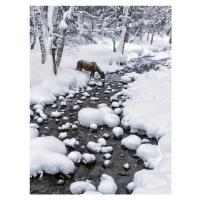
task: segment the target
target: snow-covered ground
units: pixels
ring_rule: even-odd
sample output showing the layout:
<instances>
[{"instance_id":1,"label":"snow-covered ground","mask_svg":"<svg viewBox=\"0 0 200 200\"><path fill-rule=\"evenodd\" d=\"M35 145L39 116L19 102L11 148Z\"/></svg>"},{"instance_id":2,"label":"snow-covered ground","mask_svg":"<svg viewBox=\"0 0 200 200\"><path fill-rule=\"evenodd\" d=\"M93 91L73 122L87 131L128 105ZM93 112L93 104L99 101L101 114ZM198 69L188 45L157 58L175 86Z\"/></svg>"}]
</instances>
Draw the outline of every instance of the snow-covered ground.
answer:
<instances>
[{"instance_id":1,"label":"snow-covered ground","mask_svg":"<svg viewBox=\"0 0 200 200\"><path fill-rule=\"evenodd\" d=\"M37 40L33 50L30 50L30 103L32 104L41 103L50 104L54 102L59 95L66 94L69 90L85 86L87 81L89 77L89 72L80 72L76 70L77 62L81 60L93 61L97 63L102 70L106 73L110 72L114 72L121 69L118 63L125 63L127 59L139 57L139 56L154 55L170 46L168 43L167 38L163 38L155 37L154 45L150 45L147 41L140 42L136 41L133 43L126 43L125 48L124 55L120 55L117 51L115 54L112 50L112 43L111 39L106 38L102 41L101 39L97 44L92 44L79 46L77 51L72 54L68 55L65 53L62 57L61 63L56 77L53 71L52 56L47 52L47 60L45 64L41 64L41 57L40 46ZM169 57L169 53L161 56ZM119 44L116 42L116 46Z\"/></svg>"},{"instance_id":2,"label":"snow-covered ground","mask_svg":"<svg viewBox=\"0 0 200 200\"><path fill-rule=\"evenodd\" d=\"M139 157L143 160L146 167L154 169L150 171L145 169L135 173L134 178L134 187L133 194L140 194L151 193L155 194L164 193L171 193L171 70L166 67L161 67L157 71L151 70L142 74L138 74L134 72L124 75L135 79L134 83L129 83L127 90L123 90L122 94L126 95L130 98L124 103L122 124L128 124L131 133L136 133L140 130L145 130L148 137L150 138L154 137L159 139L157 146L149 144L144 144L140 145L136 152Z\"/></svg>"},{"instance_id":3,"label":"snow-covered ground","mask_svg":"<svg viewBox=\"0 0 200 200\"><path fill-rule=\"evenodd\" d=\"M130 98L123 103L123 117L121 124L130 127L130 136L122 140L122 145L130 149L136 150L137 155L144 161L145 166L153 170L143 170L131 175L134 180L127 186L133 190L132 194L157 193L171 193L171 69L160 66L157 71L152 70L142 74L138 74L134 72L125 74L123 80L129 82L134 79L134 82L128 83L128 88L119 93ZM63 55L57 76L54 76L51 56L48 56L46 63L44 65L40 64L40 51L38 43L36 43L35 49L31 51L31 64L30 75L31 81L30 104L36 105L33 109L39 113L38 123L47 116L43 113L43 107L46 104L52 104L58 97L63 100L62 96L68 92L70 93L69 97L73 98L74 90L78 91L78 88L86 86L89 76L89 72L80 72L75 70L77 61L83 59L89 61L95 61L105 73L116 71L122 69L117 63L144 56L154 56L154 60L166 58L170 58L170 50L162 52L170 47L167 40L163 39L155 38L153 46L146 42L136 42L125 45L125 56L122 56L118 53L114 54L112 51L112 41L107 39L105 44L101 41L95 44L80 46L78 51L71 57ZM80 162L81 157L86 163L96 159L94 155L90 154L86 154L80 155L76 153L67 156L65 145L72 146L77 145L77 141L66 139L63 142L53 137L38 137L37 125L32 124L30 133L31 145L31 169L30 176L35 176L43 171L47 173L54 174L60 171L66 174L74 172L74 161ZM84 108L79 111L79 120L81 125L95 127L99 125L105 124L111 127L118 127L121 119L116 115L121 112L118 107L119 102L112 102L112 109L119 109L115 111L105 105L94 108ZM112 178L106 175L102 175L101 181L97 190L101 193L106 194L116 194L117 186ZM76 194L84 192L93 192L97 189L88 183L77 183L71 186L72 193ZM134 134L141 130L145 130L148 137L154 137L158 139L158 145L142 144L142 141ZM110 147L103 147L102 140L97 143L88 143L88 148L99 148L100 152L108 153ZM52 113L52 116L57 116L61 114L57 111ZM31 109L30 116L34 112ZM65 138L67 134L60 136ZM92 188L88 190L87 187Z\"/></svg>"}]
</instances>

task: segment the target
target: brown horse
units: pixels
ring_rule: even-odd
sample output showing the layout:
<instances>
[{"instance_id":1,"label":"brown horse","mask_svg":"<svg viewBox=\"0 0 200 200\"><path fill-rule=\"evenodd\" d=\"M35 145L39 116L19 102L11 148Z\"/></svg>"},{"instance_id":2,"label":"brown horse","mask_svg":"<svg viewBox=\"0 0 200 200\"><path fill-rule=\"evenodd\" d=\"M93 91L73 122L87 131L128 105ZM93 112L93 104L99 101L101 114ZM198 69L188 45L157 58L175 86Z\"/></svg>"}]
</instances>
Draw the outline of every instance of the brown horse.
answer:
<instances>
[{"instance_id":1,"label":"brown horse","mask_svg":"<svg viewBox=\"0 0 200 200\"><path fill-rule=\"evenodd\" d=\"M80 71L82 71L83 68L85 71L89 71L91 72L90 77L90 78L93 77L94 79L94 74L96 71L101 75L99 76L103 79L105 79L105 75L104 73L100 68L95 62L89 62L82 60L81 60L77 62L77 67L76 69Z\"/></svg>"}]
</instances>

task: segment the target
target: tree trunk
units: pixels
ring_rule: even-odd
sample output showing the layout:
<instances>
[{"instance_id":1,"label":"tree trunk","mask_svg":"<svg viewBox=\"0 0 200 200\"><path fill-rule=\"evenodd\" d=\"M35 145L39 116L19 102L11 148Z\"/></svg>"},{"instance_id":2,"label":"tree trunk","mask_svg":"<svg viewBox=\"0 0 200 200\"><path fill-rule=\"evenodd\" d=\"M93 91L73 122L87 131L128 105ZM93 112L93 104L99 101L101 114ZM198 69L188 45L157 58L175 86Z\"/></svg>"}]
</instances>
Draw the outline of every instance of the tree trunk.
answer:
<instances>
[{"instance_id":1,"label":"tree trunk","mask_svg":"<svg viewBox=\"0 0 200 200\"><path fill-rule=\"evenodd\" d=\"M170 32L170 36L169 43L172 44L172 36Z\"/></svg>"},{"instance_id":2,"label":"tree trunk","mask_svg":"<svg viewBox=\"0 0 200 200\"><path fill-rule=\"evenodd\" d=\"M127 28L129 25L129 19L126 19L123 27L121 35L120 42L117 48L119 52L120 51L123 55L124 49L125 41L128 36L127 37L128 32L127 34ZM131 16L133 8L133 6L128 6L130 7L124 7L124 9L125 17L127 18Z\"/></svg>"},{"instance_id":3,"label":"tree trunk","mask_svg":"<svg viewBox=\"0 0 200 200\"><path fill-rule=\"evenodd\" d=\"M31 49L34 49L35 44L36 40L37 32L37 21L35 17L35 6L30 6L30 41Z\"/></svg>"},{"instance_id":4,"label":"tree trunk","mask_svg":"<svg viewBox=\"0 0 200 200\"><path fill-rule=\"evenodd\" d=\"M36 37L35 28L35 10L34 6L30 6L30 43L31 49L33 49L35 44L33 46L33 48L32 45L34 43L35 43Z\"/></svg>"},{"instance_id":5,"label":"tree trunk","mask_svg":"<svg viewBox=\"0 0 200 200\"><path fill-rule=\"evenodd\" d=\"M153 42L154 32L154 28L152 33L151 40L151 45Z\"/></svg>"},{"instance_id":6,"label":"tree trunk","mask_svg":"<svg viewBox=\"0 0 200 200\"><path fill-rule=\"evenodd\" d=\"M46 7L48 6L40 6L41 14L41 21L43 30L43 34L44 38L48 38L49 37L48 22L48 16L47 18L48 15Z\"/></svg>"},{"instance_id":7,"label":"tree trunk","mask_svg":"<svg viewBox=\"0 0 200 200\"><path fill-rule=\"evenodd\" d=\"M52 20L52 24L53 28L52 33L57 33L59 28L60 20L59 21L58 16L59 6L55 6L53 7Z\"/></svg>"},{"instance_id":8,"label":"tree trunk","mask_svg":"<svg viewBox=\"0 0 200 200\"><path fill-rule=\"evenodd\" d=\"M113 46L113 52L116 52L116 44L115 40L116 32L117 18L117 8L115 5L114 10L115 16L115 20L114 24L115 22L114 26L113 37L112 36Z\"/></svg>"},{"instance_id":9,"label":"tree trunk","mask_svg":"<svg viewBox=\"0 0 200 200\"><path fill-rule=\"evenodd\" d=\"M65 29L63 32L63 33L62 37L59 42L58 44L57 51L56 68L57 67L59 67L61 60L63 52L65 42L66 34L67 36L66 31Z\"/></svg>"},{"instance_id":10,"label":"tree trunk","mask_svg":"<svg viewBox=\"0 0 200 200\"><path fill-rule=\"evenodd\" d=\"M147 42L149 39L149 31L147 34Z\"/></svg>"},{"instance_id":11,"label":"tree trunk","mask_svg":"<svg viewBox=\"0 0 200 200\"><path fill-rule=\"evenodd\" d=\"M46 52L45 43L43 37L42 25L40 15L40 8L36 6L35 8L35 12L37 23L38 33L39 37L39 41L41 50L42 58L41 62L43 65L46 61Z\"/></svg>"},{"instance_id":12,"label":"tree trunk","mask_svg":"<svg viewBox=\"0 0 200 200\"><path fill-rule=\"evenodd\" d=\"M63 30L62 38L60 39L57 49L57 56L56 63L56 67L59 67L61 60L62 56L65 43L65 39L67 34L66 31L68 30ZM63 20L66 22L69 27L71 23L72 22L70 22L72 18L72 14L74 13L74 7L76 6L71 6L68 11L67 16L66 14L66 19Z\"/></svg>"},{"instance_id":13,"label":"tree trunk","mask_svg":"<svg viewBox=\"0 0 200 200\"><path fill-rule=\"evenodd\" d=\"M52 55L53 65L53 69L56 76L57 74L57 69L56 65L55 56L56 49L52 49Z\"/></svg>"}]
</instances>

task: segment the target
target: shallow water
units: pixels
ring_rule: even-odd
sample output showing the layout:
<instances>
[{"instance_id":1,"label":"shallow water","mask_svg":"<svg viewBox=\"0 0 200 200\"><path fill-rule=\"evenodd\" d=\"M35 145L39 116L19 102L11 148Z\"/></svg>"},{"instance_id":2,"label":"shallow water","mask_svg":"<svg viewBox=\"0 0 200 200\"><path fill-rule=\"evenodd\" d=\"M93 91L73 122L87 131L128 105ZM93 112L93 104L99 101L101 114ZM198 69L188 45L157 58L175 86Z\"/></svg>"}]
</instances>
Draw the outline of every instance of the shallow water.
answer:
<instances>
[{"instance_id":1,"label":"shallow water","mask_svg":"<svg viewBox=\"0 0 200 200\"><path fill-rule=\"evenodd\" d=\"M92 180L97 188L100 182L100 178L103 173L107 174L113 177L118 187L116 194L128 194L126 188L128 183L132 181L135 173L144 168L143 161L136 157L134 157L135 151L122 148L121 145L121 140L115 139L111 128L104 126L98 126L97 132L93 132L88 128L82 126L78 126L78 130L74 131L69 129L67 138L75 138L80 142L80 146L74 149L66 147L69 154L72 151L78 151L81 153L91 153L87 150L86 146L89 141L97 142L97 139L103 137L103 133L108 133L111 137L106 141L108 146L113 146L113 151L111 159L112 163L111 167L105 169L102 165L104 161L102 153L95 154L96 158L96 163L89 166L81 164L78 165L76 170L71 179L65 179L65 183L62 185L57 185L56 182L61 174L52 175L44 174L42 178L36 177L30 179L30 194L71 194L69 188L71 183L82 180ZM44 113L48 115L48 118L46 122L39 126L39 136L45 135L46 136L53 136L58 137L59 134L58 127L66 123L62 118L58 118L60 122L55 122L55 118L50 117L51 112L56 110L60 111L62 110L65 114L62 116L67 116L70 120L67 122L73 123L78 120L77 117L78 111L72 111L76 101L82 97L80 93L75 95L75 97L71 99L71 102L67 102L67 107L61 107L60 105L61 99L54 102L59 106L54 109L50 106L45 106ZM142 73L154 67L154 63L148 58L145 58L132 62L132 68L128 68L124 65L122 67L123 71L106 75L105 83L109 83L110 88L121 91L126 84L122 84L119 88L118 85L121 76L125 73L134 71L140 73ZM103 94L107 87L105 84L100 90L96 85L92 91L86 91L92 95L85 100L82 100L84 104L79 105L81 109L87 107L92 107L96 108L99 103L105 103L110 107L110 97L114 93L107 94ZM157 144L157 139L150 139L146 136L139 136L142 138L148 138L151 144ZM131 168L127 171L121 166L128 162ZM90 98L92 96L98 97L100 101L91 101ZM123 138L124 138L130 135L129 131L124 131ZM32 119L31 123L36 123L36 120ZM49 132L44 128L49 126ZM120 119L123 117L120 114ZM105 99L106 96L109 99Z\"/></svg>"}]
</instances>

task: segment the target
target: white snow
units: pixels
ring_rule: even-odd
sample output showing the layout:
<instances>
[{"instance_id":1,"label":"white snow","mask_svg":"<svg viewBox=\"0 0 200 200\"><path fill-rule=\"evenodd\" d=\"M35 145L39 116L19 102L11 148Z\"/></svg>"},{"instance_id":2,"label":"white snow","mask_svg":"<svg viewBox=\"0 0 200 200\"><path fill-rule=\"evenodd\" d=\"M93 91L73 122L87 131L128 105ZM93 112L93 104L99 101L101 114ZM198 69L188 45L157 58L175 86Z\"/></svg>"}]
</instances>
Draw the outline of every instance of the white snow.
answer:
<instances>
[{"instance_id":1,"label":"white snow","mask_svg":"<svg viewBox=\"0 0 200 200\"><path fill-rule=\"evenodd\" d=\"M117 186L114 181L114 179L110 176L106 174L102 174L101 179L100 185L98 186L98 190L100 193L108 195L115 194L117 190Z\"/></svg>"},{"instance_id":2,"label":"white snow","mask_svg":"<svg viewBox=\"0 0 200 200\"><path fill-rule=\"evenodd\" d=\"M77 151L73 151L69 153L68 156L72 161L76 163L80 163L82 158L82 154L81 156L80 152Z\"/></svg>"},{"instance_id":3,"label":"white snow","mask_svg":"<svg viewBox=\"0 0 200 200\"><path fill-rule=\"evenodd\" d=\"M137 149L141 144L141 140L138 136L134 135L129 135L131 136L128 136L122 139L121 141L121 145L122 145L131 150L137 150Z\"/></svg>"},{"instance_id":4,"label":"white snow","mask_svg":"<svg viewBox=\"0 0 200 200\"><path fill-rule=\"evenodd\" d=\"M39 132L38 131L36 128L31 128L30 126L30 139L32 139L38 137Z\"/></svg>"},{"instance_id":5,"label":"white snow","mask_svg":"<svg viewBox=\"0 0 200 200\"><path fill-rule=\"evenodd\" d=\"M120 127L114 127L112 130L113 134L117 137L121 136L122 134L123 136L123 129Z\"/></svg>"},{"instance_id":6,"label":"white snow","mask_svg":"<svg viewBox=\"0 0 200 200\"><path fill-rule=\"evenodd\" d=\"M74 111L79 110L80 107L77 105L76 104L73 108L73 110L76 110Z\"/></svg>"},{"instance_id":7,"label":"white snow","mask_svg":"<svg viewBox=\"0 0 200 200\"><path fill-rule=\"evenodd\" d=\"M102 144L100 143L96 143L92 141L89 141L87 144L87 148L93 151L97 152L101 152L101 150Z\"/></svg>"},{"instance_id":8,"label":"white snow","mask_svg":"<svg viewBox=\"0 0 200 200\"><path fill-rule=\"evenodd\" d=\"M33 116L33 112L30 108L30 116Z\"/></svg>"},{"instance_id":9,"label":"white snow","mask_svg":"<svg viewBox=\"0 0 200 200\"><path fill-rule=\"evenodd\" d=\"M87 191L96 191L96 190L95 186L88 182L84 181L79 181L72 183L70 186L70 190L72 193L73 194L81 194Z\"/></svg>"},{"instance_id":10,"label":"white snow","mask_svg":"<svg viewBox=\"0 0 200 200\"><path fill-rule=\"evenodd\" d=\"M103 138L99 138L98 140L98 144L99 142L102 146L106 146L106 140Z\"/></svg>"},{"instance_id":11,"label":"white snow","mask_svg":"<svg viewBox=\"0 0 200 200\"><path fill-rule=\"evenodd\" d=\"M33 106L34 111L35 110L39 109L44 110L44 108L41 104L37 104Z\"/></svg>"},{"instance_id":12,"label":"white snow","mask_svg":"<svg viewBox=\"0 0 200 200\"><path fill-rule=\"evenodd\" d=\"M135 173L134 178L135 188L132 194L171 194L171 155L170 153L163 156L163 157L156 168L152 170L146 170L146 169L139 171Z\"/></svg>"},{"instance_id":13,"label":"white snow","mask_svg":"<svg viewBox=\"0 0 200 200\"><path fill-rule=\"evenodd\" d=\"M110 159L111 158L111 154L109 153L107 153L103 155L105 159Z\"/></svg>"},{"instance_id":14,"label":"white snow","mask_svg":"<svg viewBox=\"0 0 200 200\"><path fill-rule=\"evenodd\" d=\"M118 108L120 106L119 103L120 102L114 102L116 101L112 102L111 106L114 108Z\"/></svg>"},{"instance_id":15,"label":"white snow","mask_svg":"<svg viewBox=\"0 0 200 200\"><path fill-rule=\"evenodd\" d=\"M157 145L147 144L141 144L138 148L136 152L137 156L141 158L144 162L145 166L149 168L155 168L158 164L161 158L162 158L161 156L158 148Z\"/></svg>"},{"instance_id":16,"label":"white snow","mask_svg":"<svg viewBox=\"0 0 200 200\"><path fill-rule=\"evenodd\" d=\"M65 139L67 136L67 132L61 132L58 137L60 139Z\"/></svg>"},{"instance_id":17,"label":"white snow","mask_svg":"<svg viewBox=\"0 0 200 200\"><path fill-rule=\"evenodd\" d=\"M118 126L120 122L120 118L115 114L106 114L104 119L105 123L108 127L114 127Z\"/></svg>"},{"instance_id":18,"label":"white snow","mask_svg":"<svg viewBox=\"0 0 200 200\"><path fill-rule=\"evenodd\" d=\"M30 175L31 177L41 173L44 171L47 173L51 174L55 174L59 172L59 171L65 174L68 174L73 172L75 167L73 162L66 156L67 152L65 145L58 139L52 136L47 136L45 137L40 137L34 138L30 140Z\"/></svg>"},{"instance_id":19,"label":"white snow","mask_svg":"<svg viewBox=\"0 0 200 200\"><path fill-rule=\"evenodd\" d=\"M131 82L131 78L130 78L127 76L122 76L120 80L122 83L130 83Z\"/></svg>"},{"instance_id":20,"label":"white snow","mask_svg":"<svg viewBox=\"0 0 200 200\"><path fill-rule=\"evenodd\" d=\"M137 150L137 155L144 160L145 166L153 170L141 170L134 175L134 189L133 194L167 194L171 193L171 71L170 66L165 67L159 66L158 71L151 70L148 72L142 74L138 74L134 72L125 74L129 78L134 80L134 82L128 84L127 90L122 90L121 94L130 97L123 104L123 118L121 122L122 126L130 127L131 128L130 132L137 133L138 129L146 131L149 138L155 137L155 138L159 139L158 146L149 144L141 144ZM159 53L155 52L167 46L165 45L167 44L157 43L157 45L149 49L155 57L152 59L158 60L158 59L170 57L170 52ZM148 51L145 52L142 50L143 46L141 46L141 54L148 54ZM145 143L145 140L141 141Z\"/></svg>"},{"instance_id":21,"label":"white snow","mask_svg":"<svg viewBox=\"0 0 200 200\"><path fill-rule=\"evenodd\" d=\"M85 108L81 109L78 113L78 119L81 125L84 126L89 126L92 124L96 124L97 126L106 124L107 125L110 127L114 127L119 125L120 121L119 117L117 115L113 114L109 114L109 113L113 113L112 109L108 107L100 107L99 109L91 108Z\"/></svg>"},{"instance_id":22,"label":"white snow","mask_svg":"<svg viewBox=\"0 0 200 200\"><path fill-rule=\"evenodd\" d=\"M122 109L120 108L115 108L114 110L114 114L120 115L122 113Z\"/></svg>"},{"instance_id":23,"label":"white snow","mask_svg":"<svg viewBox=\"0 0 200 200\"><path fill-rule=\"evenodd\" d=\"M39 128L39 125L35 123L31 123L30 126L30 128L37 128L35 129Z\"/></svg>"},{"instance_id":24,"label":"white snow","mask_svg":"<svg viewBox=\"0 0 200 200\"><path fill-rule=\"evenodd\" d=\"M127 186L127 189L131 191L133 191L135 186L134 183L134 181L130 182Z\"/></svg>"},{"instance_id":25,"label":"white snow","mask_svg":"<svg viewBox=\"0 0 200 200\"><path fill-rule=\"evenodd\" d=\"M72 139L66 139L62 142L67 146L75 148L75 145L79 145L79 142L74 138L70 138Z\"/></svg>"},{"instance_id":26,"label":"white snow","mask_svg":"<svg viewBox=\"0 0 200 200\"><path fill-rule=\"evenodd\" d=\"M97 125L95 124L90 124L90 129L94 129L95 131L97 129Z\"/></svg>"},{"instance_id":27,"label":"white snow","mask_svg":"<svg viewBox=\"0 0 200 200\"><path fill-rule=\"evenodd\" d=\"M51 113L51 116L57 118L55 117L59 117L63 114L59 113L61 112L55 111Z\"/></svg>"},{"instance_id":28,"label":"white snow","mask_svg":"<svg viewBox=\"0 0 200 200\"><path fill-rule=\"evenodd\" d=\"M85 154L82 154L82 160L84 164L85 162L85 164L94 162L96 159L95 155L87 153L83 153Z\"/></svg>"}]
</instances>

